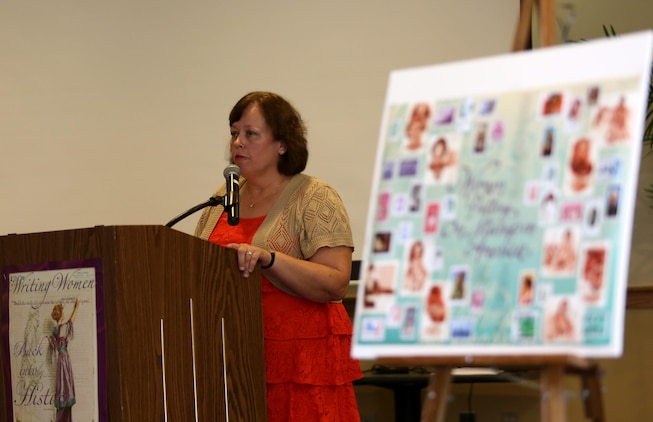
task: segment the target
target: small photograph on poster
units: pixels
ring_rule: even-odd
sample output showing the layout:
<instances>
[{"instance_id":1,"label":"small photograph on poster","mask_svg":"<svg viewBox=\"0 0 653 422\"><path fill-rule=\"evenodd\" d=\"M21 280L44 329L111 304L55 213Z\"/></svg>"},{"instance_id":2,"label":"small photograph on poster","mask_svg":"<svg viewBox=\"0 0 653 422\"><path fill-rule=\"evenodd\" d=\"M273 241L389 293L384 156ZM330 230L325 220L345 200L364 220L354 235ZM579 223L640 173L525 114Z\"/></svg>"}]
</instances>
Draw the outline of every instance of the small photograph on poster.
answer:
<instances>
[{"instance_id":1,"label":"small photograph on poster","mask_svg":"<svg viewBox=\"0 0 653 422\"><path fill-rule=\"evenodd\" d=\"M598 133L601 138L609 145L613 145L627 143L632 140L631 129L632 124L631 122L633 113L631 109L630 101L625 94L614 96L606 96L599 101L598 109L595 112L592 123L592 130Z\"/></svg>"},{"instance_id":2,"label":"small photograph on poster","mask_svg":"<svg viewBox=\"0 0 653 422\"><path fill-rule=\"evenodd\" d=\"M457 208L458 201L456 195L443 195L441 202L440 215L443 220L456 220Z\"/></svg>"},{"instance_id":3,"label":"small photograph on poster","mask_svg":"<svg viewBox=\"0 0 653 422\"><path fill-rule=\"evenodd\" d=\"M600 90L601 92L600 86L596 85L591 85L587 90L587 103L588 107L593 107L597 106L599 98L600 98Z\"/></svg>"},{"instance_id":4,"label":"small photograph on poster","mask_svg":"<svg viewBox=\"0 0 653 422\"><path fill-rule=\"evenodd\" d=\"M404 313L404 307L402 304L396 303L389 303L385 312L386 314L386 327L389 329L396 329L400 327L403 319Z\"/></svg>"},{"instance_id":5,"label":"small photograph on poster","mask_svg":"<svg viewBox=\"0 0 653 422\"><path fill-rule=\"evenodd\" d=\"M386 136L388 143L400 143L405 139L406 129L406 116L409 112L409 106L406 104L401 104L392 107L389 111L388 122L386 130Z\"/></svg>"},{"instance_id":6,"label":"small photograph on poster","mask_svg":"<svg viewBox=\"0 0 653 422\"><path fill-rule=\"evenodd\" d=\"M396 282L397 262L387 262L379 261L377 262L368 264L365 274L364 285L364 304L365 310L380 311L386 311L395 301L394 295L397 289Z\"/></svg>"},{"instance_id":7,"label":"small photograph on poster","mask_svg":"<svg viewBox=\"0 0 653 422\"><path fill-rule=\"evenodd\" d=\"M584 317L581 307L575 297L567 296L552 297L545 303L545 319L544 324L545 340L551 342L577 342L581 337L581 327Z\"/></svg>"},{"instance_id":8,"label":"small photograph on poster","mask_svg":"<svg viewBox=\"0 0 653 422\"><path fill-rule=\"evenodd\" d=\"M548 92L544 97L542 101L541 108L541 116L550 116L560 114L563 109L563 102L565 98L562 92L556 91Z\"/></svg>"},{"instance_id":9,"label":"small photograph on poster","mask_svg":"<svg viewBox=\"0 0 653 422\"><path fill-rule=\"evenodd\" d=\"M367 316L362 318L362 325L361 340L371 342L380 342L384 340L386 333L385 320L383 317L375 316Z\"/></svg>"},{"instance_id":10,"label":"small photograph on poster","mask_svg":"<svg viewBox=\"0 0 653 422\"><path fill-rule=\"evenodd\" d=\"M536 293L536 272L531 270L523 271L520 277L518 297L518 301L519 305L524 306L530 306L534 304Z\"/></svg>"},{"instance_id":11,"label":"small photograph on poster","mask_svg":"<svg viewBox=\"0 0 653 422\"><path fill-rule=\"evenodd\" d=\"M543 184L540 180L527 180L524 185L523 200L524 205L532 206L543 200L543 198L541 198L543 190L542 188Z\"/></svg>"},{"instance_id":12,"label":"small photograph on poster","mask_svg":"<svg viewBox=\"0 0 653 422\"><path fill-rule=\"evenodd\" d=\"M513 316L512 327L511 331L512 333L511 337L513 341L527 343L536 339L537 332L536 328L538 324L538 312L533 310L516 310Z\"/></svg>"},{"instance_id":13,"label":"small photograph on poster","mask_svg":"<svg viewBox=\"0 0 653 422\"><path fill-rule=\"evenodd\" d=\"M595 237L600 235L600 229L602 224L603 206L603 201L600 199L591 199L586 202L585 211L584 222L583 229L586 237Z\"/></svg>"},{"instance_id":14,"label":"small photograph on poster","mask_svg":"<svg viewBox=\"0 0 653 422\"><path fill-rule=\"evenodd\" d=\"M396 241L400 244L407 244L413 237L414 229L414 225L412 221L407 219L400 222L397 227L395 233L396 231Z\"/></svg>"},{"instance_id":15,"label":"small photograph on poster","mask_svg":"<svg viewBox=\"0 0 653 422\"><path fill-rule=\"evenodd\" d=\"M592 140L588 137L573 138L575 139L571 143L569 153L569 157L566 175L565 191L569 195L579 195L588 193L591 189L596 168L596 149L593 145Z\"/></svg>"},{"instance_id":16,"label":"small photograph on poster","mask_svg":"<svg viewBox=\"0 0 653 422\"><path fill-rule=\"evenodd\" d=\"M456 106L443 104L438 106L435 113L434 120L434 126L440 128L446 126L452 125L455 121L456 111Z\"/></svg>"},{"instance_id":17,"label":"small photograph on poster","mask_svg":"<svg viewBox=\"0 0 653 422\"><path fill-rule=\"evenodd\" d=\"M583 103L581 97L574 97L570 103L569 109L567 113L566 120L566 129L568 133L573 133L578 131L580 127L581 119L583 111Z\"/></svg>"},{"instance_id":18,"label":"small photograph on poster","mask_svg":"<svg viewBox=\"0 0 653 422\"><path fill-rule=\"evenodd\" d=\"M572 200L561 204L560 209L560 221L565 224L580 224L584 216L584 209L586 205L584 201Z\"/></svg>"},{"instance_id":19,"label":"small photograph on poster","mask_svg":"<svg viewBox=\"0 0 653 422\"><path fill-rule=\"evenodd\" d=\"M621 193L621 186L616 184L608 186L605 215L609 218L613 218L617 216L619 212L619 205Z\"/></svg>"},{"instance_id":20,"label":"small photograph on poster","mask_svg":"<svg viewBox=\"0 0 653 422\"><path fill-rule=\"evenodd\" d=\"M379 196L376 219L380 222L383 222L387 220L389 216L392 196L391 192L381 192Z\"/></svg>"},{"instance_id":21,"label":"small photograph on poster","mask_svg":"<svg viewBox=\"0 0 653 422\"><path fill-rule=\"evenodd\" d=\"M556 142L555 143L556 135L556 128L551 126L545 128L544 133L542 139L542 146L541 153L542 157L550 157L553 153Z\"/></svg>"},{"instance_id":22,"label":"small photograph on poster","mask_svg":"<svg viewBox=\"0 0 653 422\"><path fill-rule=\"evenodd\" d=\"M465 98L462 102L459 109L458 116L456 123L457 130L460 132L468 132L471 128L471 123L473 122L473 118L475 103L475 98Z\"/></svg>"},{"instance_id":23,"label":"small photograph on poster","mask_svg":"<svg viewBox=\"0 0 653 422\"><path fill-rule=\"evenodd\" d=\"M477 123L475 130L473 146L473 154L481 154L485 152L488 139L488 122L481 122Z\"/></svg>"},{"instance_id":24,"label":"small photograph on poster","mask_svg":"<svg viewBox=\"0 0 653 422\"><path fill-rule=\"evenodd\" d=\"M434 202L428 204L426 208L426 216L425 220L424 233L432 235L437 233L440 217L440 205L438 202Z\"/></svg>"},{"instance_id":25,"label":"small photograph on poster","mask_svg":"<svg viewBox=\"0 0 653 422\"><path fill-rule=\"evenodd\" d=\"M547 229L544 234L544 245L543 250L542 273L545 276L569 276L574 274L577 265L579 240L578 227L559 227L555 228Z\"/></svg>"},{"instance_id":26,"label":"small photograph on poster","mask_svg":"<svg viewBox=\"0 0 653 422\"><path fill-rule=\"evenodd\" d=\"M496 143L501 143L504 139L505 133L506 131L505 124L503 120L498 120L494 122L492 129L491 136L491 140Z\"/></svg>"},{"instance_id":27,"label":"small photograph on poster","mask_svg":"<svg viewBox=\"0 0 653 422\"><path fill-rule=\"evenodd\" d=\"M429 277L429 269L427 268L426 257L432 255L431 245L422 239L415 239L408 242L408 247L405 259L405 269L402 280L402 293L407 294L421 294L426 286L427 281Z\"/></svg>"},{"instance_id":28,"label":"small photograph on poster","mask_svg":"<svg viewBox=\"0 0 653 422\"><path fill-rule=\"evenodd\" d=\"M597 174L597 179L601 181L608 181L617 180L621 178L621 174L620 174L623 170L623 158L617 155L612 155L607 157L603 157L599 160Z\"/></svg>"},{"instance_id":29,"label":"small photograph on poster","mask_svg":"<svg viewBox=\"0 0 653 422\"><path fill-rule=\"evenodd\" d=\"M559 165L557 161L547 161L542 164L541 180L542 178L543 183L549 186L558 186L559 169Z\"/></svg>"},{"instance_id":30,"label":"small photograph on poster","mask_svg":"<svg viewBox=\"0 0 653 422\"><path fill-rule=\"evenodd\" d=\"M450 325L450 335L452 340L463 341L468 341L473 339L474 333L474 321L470 318L464 317L459 318L452 318Z\"/></svg>"},{"instance_id":31,"label":"small photograph on poster","mask_svg":"<svg viewBox=\"0 0 653 422\"><path fill-rule=\"evenodd\" d=\"M421 211L423 207L423 188L422 184L416 183L411 186L408 204L408 213L417 213Z\"/></svg>"},{"instance_id":32,"label":"small photograph on poster","mask_svg":"<svg viewBox=\"0 0 653 422\"><path fill-rule=\"evenodd\" d=\"M425 144L425 138L427 130L429 126L432 108L427 102L420 102L413 106L405 131L406 137L404 145L405 151L411 153L422 150Z\"/></svg>"},{"instance_id":33,"label":"small photograph on poster","mask_svg":"<svg viewBox=\"0 0 653 422\"><path fill-rule=\"evenodd\" d=\"M392 241L392 232L388 231L381 231L374 234L373 253L383 253L390 252Z\"/></svg>"},{"instance_id":34,"label":"small photograph on poster","mask_svg":"<svg viewBox=\"0 0 653 422\"><path fill-rule=\"evenodd\" d=\"M479 112L479 116L482 117L486 117L491 116L493 115L496 108L497 99L493 98L488 98L480 101Z\"/></svg>"},{"instance_id":35,"label":"small photograph on poster","mask_svg":"<svg viewBox=\"0 0 653 422\"><path fill-rule=\"evenodd\" d=\"M464 266L455 266L450 269L450 279L452 283L452 288L450 298L453 303L458 303L467 300L468 298L469 287L468 286L470 278L470 271L468 266Z\"/></svg>"},{"instance_id":36,"label":"small photograph on poster","mask_svg":"<svg viewBox=\"0 0 653 422\"><path fill-rule=\"evenodd\" d=\"M425 300L425 305L423 308L425 314L422 318L422 324L420 337L423 341L427 342L436 340L441 341L446 340L449 336L449 330L448 321L450 317L450 311L447 298L449 294L448 290L449 284L436 282L435 284L431 285Z\"/></svg>"},{"instance_id":37,"label":"small photograph on poster","mask_svg":"<svg viewBox=\"0 0 653 422\"><path fill-rule=\"evenodd\" d=\"M393 161L386 161L388 162L384 162L382 172L382 179L388 181L393 179L395 172L395 162Z\"/></svg>"},{"instance_id":38,"label":"small photograph on poster","mask_svg":"<svg viewBox=\"0 0 653 422\"><path fill-rule=\"evenodd\" d=\"M414 178L418 172L419 160L414 158L408 158L402 159L399 163L399 178Z\"/></svg>"},{"instance_id":39,"label":"small photograph on poster","mask_svg":"<svg viewBox=\"0 0 653 422\"><path fill-rule=\"evenodd\" d=\"M458 159L461 143L460 135L456 133L449 133L437 137L431 146L428 165L428 170L425 174L425 182L432 184L449 184L453 183L457 180L458 168Z\"/></svg>"},{"instance_id":40,"label":"small photograph on poster","mask_svg":"<svg viewBox=\"0 0 653 422\"><path fill-rule=\"evenodd\" d=\"M418 307L414 305L410 305L405 307L404 314L404 319L400 331L400 338L405 341L409 340L410 341L415 340L417 336L417 311Z\"/></svg>"},{"instance_id":41,"label":"small photograph on poster","mask_svg":"<svg viewBox=\"0 0 653 422\"><path fill-rule=\"evenodd\" d=\"M471 293L471 297L470 310L474 313L478 313L482 312L485 304L485 299L486 295L484 289L474 289Z\"/></svg>"},{"instance_id":42,"label":"small photograph on poster","mask_svg":"<svg viewBox=\"0 0 653 422\"><path fill-rule=\"evenodd\" d=\"M609 254L607 242L596 242L592 243L584 244L581 249L580 258L579 290L585 303L589 306L603 306L605 302L605 288L606 284L605 280L607 273L607 258Z\"/></svg>"},{"instance_id":43,"label":"small photograph on poster","mask_svg":"<svg viewBox=\"0 0 653 422\"><path fill-rule=\"evenodd\" d=\"M558 193L556 188L552 187L541 189L542 194L542 198L540 202L539 219L541 225L551 225L558 222Z\"/></svg>"}]
</instances>

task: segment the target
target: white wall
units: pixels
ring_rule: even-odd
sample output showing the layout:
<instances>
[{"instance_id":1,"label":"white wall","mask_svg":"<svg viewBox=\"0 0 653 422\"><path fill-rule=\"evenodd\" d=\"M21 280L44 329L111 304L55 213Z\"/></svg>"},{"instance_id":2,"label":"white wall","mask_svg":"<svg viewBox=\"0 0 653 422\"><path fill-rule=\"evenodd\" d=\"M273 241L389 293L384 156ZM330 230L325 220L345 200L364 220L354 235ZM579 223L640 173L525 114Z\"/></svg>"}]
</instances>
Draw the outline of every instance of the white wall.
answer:
<instances>
[{"instance_id":1,"label":"white wall","mask_svg":"<svg viewBox=\"0 0 653 422\"><path fill-rule=\"evenodd\" d=\"M0 235L117 224L163 224L186 209L207 199L222 180L228 134L227 113L238 98L250 90L271 90L287 96L308 120L310 156L307 172L327 180L339 190L350 212L359 258L362 247L376 145L388 74L390 70L509 52L517 20L519 1L369 0L293 1L289 0L237 2L186 0L88 2L79 0L0 0ZM197 214L174 227L192 233Z\"/></svg>"}]
</instances>

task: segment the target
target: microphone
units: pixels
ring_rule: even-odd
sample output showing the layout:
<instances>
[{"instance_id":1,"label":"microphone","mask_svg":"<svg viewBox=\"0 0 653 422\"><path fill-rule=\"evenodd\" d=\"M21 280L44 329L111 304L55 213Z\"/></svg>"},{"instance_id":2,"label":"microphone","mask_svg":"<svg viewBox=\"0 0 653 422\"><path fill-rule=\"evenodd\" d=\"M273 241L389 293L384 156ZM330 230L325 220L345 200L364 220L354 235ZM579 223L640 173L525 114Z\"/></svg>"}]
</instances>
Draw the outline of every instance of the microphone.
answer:
<instances>
[{"instance_id":1,"label":"microphone","mask_svg":"<svg viewBox=\"0 0 653 422\"><path fill-rule=\"evenodd\" d=\"M223 174L226 179L226 194L224 200L224 205L225 209L228 213L228 224L234 226L239 223L239 186L240 170L238 166L234 164L231 164L225 168Z\"/></svg>"},{"instance_id":2,"label":"microphone","mask_svg":"<svg viewBox=\"0 0 653 422\"><path fill-rule=\"evenodd\" d=\"M222 196L217 195L210 198L207 201L197 205L169 221L165 226L170 227L187 217L200 210L208 206L212 206L223 205L228 214L228 224L236 226L239 222L239 184L240 170L238 166L232 164L226 167L223 173L226 179L226 195Z\"/></svg>"}]
</instances>

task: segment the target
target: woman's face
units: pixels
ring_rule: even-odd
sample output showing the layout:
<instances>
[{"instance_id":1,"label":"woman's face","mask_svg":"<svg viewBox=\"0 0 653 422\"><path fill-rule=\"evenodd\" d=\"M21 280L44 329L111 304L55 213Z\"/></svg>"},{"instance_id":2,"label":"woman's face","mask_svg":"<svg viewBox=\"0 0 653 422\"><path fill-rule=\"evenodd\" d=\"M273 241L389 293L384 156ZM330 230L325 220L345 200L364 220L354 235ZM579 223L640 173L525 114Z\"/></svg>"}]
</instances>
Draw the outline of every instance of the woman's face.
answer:
<instances>
[{"instance_id":1,"label":"woman's face","mask_svg":"<svg viewBox=\"0 0 653 422\"><path fill-rule=\"evenodd\" d=\"M438 158L444 156L446 150L445 145L443 142L438 142L434 145L433 150L433 156Z\"/></svg>"},{"instance_id":2,"label":"woman's face","mask_svg":"<svg viewBox=\"0 0 653 422\"><path fill-rule=\"evenodd\" d=\"M568 308L568 304L566 300L564 300L560 302L559 307L559 313L562 314L566 314Z\"/></svg>"},{"instance_id":3,"label":"woman's face","mask_svg":"<svg viewBox=\"0 0 653 422\"><path fill-rule=\"evenodd\" d=\"M426 121L430 115L430 110L427 104L418 104L415 108L413 112L413 120L416 120L422 122L426 125Z\"/></svg>"},{"instance_id":4,"label":"woman's face","mask_svg":"<svg viewBox=\"0 0 653 422\"><path fill-rule=\"evenodd\" d=\"M429 300L431 301L440 302L442 298L442 296L441 291L439 287L436 286L431 289Z\"/></svg>"},{"instance_id":5,"label":"woman's face","mask_svg":"<svg viewBox=\"0 0 653 422\"><path fill-rule=\"evenodd\" d=\"M255 174L265 173L271 171L277 171L278 156L286 151L281 142L274 139L272 131L267 124L258 104L253 104L247 107L240 120L231 125L231 140L230 147L232 160L241 170L241 174L246 177L250 177Z\"/></svg>"},{"instance_id":6,"label":"woman's face","mask_svg":"<svg viewBox=\"0 0 653 422\"><path fill-rule=\"evenodd\" d=\"M575 148L574 154L576 159L585 160L589 158L589 142L585 140L581 140L576 143Z\"/></svg>"},{"instance_id":7,"label":"woman's face","mask_svg":"<svg viewBox=\"0 0 653 422\"><path fill-rule=\"evenodd\" d=\"M421 258L423 254L423 248L421 243L415 243L412 248L411 251L411 259L421 259Z\"/></svg>"},{"instance_id":8,"label":"woman's face","mask_svg":"<svg viewBox=\"0 0 653 422\"><path fill-rule=\"evenodd\" d=\"M406 132L409 139L412 145L419 145L421 142L421 137L423 129L422 130L421 124L416 121L412 121L408 126Z\"/></svg>"}]
</instances>

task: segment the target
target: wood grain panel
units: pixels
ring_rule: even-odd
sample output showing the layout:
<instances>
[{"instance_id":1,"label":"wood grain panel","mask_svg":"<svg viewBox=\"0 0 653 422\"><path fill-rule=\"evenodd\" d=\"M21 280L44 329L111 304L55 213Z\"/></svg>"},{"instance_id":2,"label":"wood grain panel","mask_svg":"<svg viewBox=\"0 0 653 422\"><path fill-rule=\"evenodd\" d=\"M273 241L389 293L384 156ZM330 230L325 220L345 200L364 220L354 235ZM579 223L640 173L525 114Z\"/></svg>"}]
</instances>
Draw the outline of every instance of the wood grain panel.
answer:
<instances>
[{"instance_id":1,"label":"wood grain panel","mask_svg":"<svg viewBox=\"0 0 653 422\"><path fill-rule=\"evenodd\" d=\"M231 420L266 421L265 385L260 278L258 270L247 279L243 279L237 268L234 252L188 235L162 226L101 226L93 228L0 237L0 266L98 258L102 259L104 308L106 327L106 397L109 421L162 421L166 412L168 420L178 421L199 420L222 421ZM0 399L0 420L6 417L6 402ZM0 382L0 397L5 398L5 385ZM191 334L191 298L193 305L193 331ZM161 336L161 321L163 321L163 350ZM225 355L223 359L223 336Z\"/></svg>"}]
</instances>

